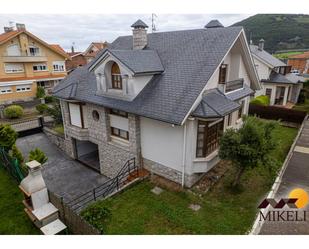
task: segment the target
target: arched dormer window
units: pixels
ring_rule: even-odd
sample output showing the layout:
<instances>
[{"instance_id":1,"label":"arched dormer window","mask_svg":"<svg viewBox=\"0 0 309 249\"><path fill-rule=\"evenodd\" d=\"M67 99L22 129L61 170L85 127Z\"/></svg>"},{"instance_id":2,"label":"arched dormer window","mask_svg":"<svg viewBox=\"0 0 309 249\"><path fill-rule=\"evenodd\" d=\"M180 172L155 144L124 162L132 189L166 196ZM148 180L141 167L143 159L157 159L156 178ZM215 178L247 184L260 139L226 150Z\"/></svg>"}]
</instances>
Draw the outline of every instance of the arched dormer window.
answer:
<instances>
[{"instance_id":1,"label":"arched dormer window","mask_svg":"<svg viewBox=\"0 0 309 249\"><path fill-rule=\"evenodd\" d=\"M122 89L122 80L120 72L120 69L118 65L114 62L111 68L111 74L112 88L115 89Z\"/></svg>"}]
</instances>

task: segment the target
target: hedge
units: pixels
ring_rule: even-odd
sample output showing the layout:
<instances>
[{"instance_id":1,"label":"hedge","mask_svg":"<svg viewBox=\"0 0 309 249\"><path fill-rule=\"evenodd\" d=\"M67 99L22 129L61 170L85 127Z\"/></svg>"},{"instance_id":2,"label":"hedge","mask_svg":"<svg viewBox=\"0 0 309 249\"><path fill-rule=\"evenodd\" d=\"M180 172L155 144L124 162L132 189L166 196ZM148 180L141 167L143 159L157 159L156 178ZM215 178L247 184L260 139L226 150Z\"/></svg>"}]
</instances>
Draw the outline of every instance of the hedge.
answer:
<instances>
[{"instance_id":1,"label":"hedge","mask_svg":"<svg viewBox=\"0 0 309 249\"><path fill-rule=\"evenodd\" d=\"M300 124L302 123L307 114L306 112L281 107L273 106L265 106L257 105L250 103L249 108L249 114L251 115L255 115L261 118L273 120L279 120L287 122L295 123Z\"/></svg>"},{"instance_id":2,"label":"hedge","mask_svg":"<svg viewBox=\"0 0 309 249\"><path fill-rule=\"evenodd\" d=\"M251 100L250 103L256 105L265 106L269 106L270 102L270 98L269 97L265 95L260 95L262 96L259 96Z\"/></svg>"}]
</instances>

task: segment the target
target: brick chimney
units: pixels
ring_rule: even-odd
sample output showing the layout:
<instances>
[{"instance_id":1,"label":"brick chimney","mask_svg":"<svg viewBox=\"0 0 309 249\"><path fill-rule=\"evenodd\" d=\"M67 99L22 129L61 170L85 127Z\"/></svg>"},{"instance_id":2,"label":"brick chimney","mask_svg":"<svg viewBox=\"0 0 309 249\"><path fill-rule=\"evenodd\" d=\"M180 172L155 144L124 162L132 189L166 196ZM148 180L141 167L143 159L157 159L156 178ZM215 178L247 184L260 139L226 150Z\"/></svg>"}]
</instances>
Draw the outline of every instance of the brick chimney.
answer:
<instances>
[{"instance_id":1,"label":"brick chimney","mask_svg":"<svg viewBox=\"0 0 309 249\"><path fill-rule=\"evenodd\" d=\"M264 46L265 40L264 39L260 39L259 41L258 48L261 52L262 51L264 50Z\"/></svg>"},{"instance_id":2,"label":"brick chimney","mask_svg":"<svg viewBox=\"0 0 309 249\"><path fill-rule=\"evenodd\" d=\"M133 49L136 50L145 48L145 47L147 44L147 30L148 26L140 19L130 26L133 28Z\"/></svg>"},{"instance_id":3,"label":"brick chimney","mask_svg":"<svg viewBox=\"0 0 309 249\"><path fill-rule=\"evenodd\" d=\"M16 27L17 31L25 31L26 29L25 24L17 23L16 22Z\"/></svg>"}]
</instances>

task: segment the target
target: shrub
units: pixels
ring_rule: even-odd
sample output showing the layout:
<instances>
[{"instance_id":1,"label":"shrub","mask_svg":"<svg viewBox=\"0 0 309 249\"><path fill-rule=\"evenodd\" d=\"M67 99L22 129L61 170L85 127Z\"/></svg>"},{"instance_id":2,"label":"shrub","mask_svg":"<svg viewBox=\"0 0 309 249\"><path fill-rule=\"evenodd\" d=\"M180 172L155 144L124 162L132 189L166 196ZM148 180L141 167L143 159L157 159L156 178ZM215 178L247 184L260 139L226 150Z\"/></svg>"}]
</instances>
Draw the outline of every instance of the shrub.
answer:
<instances>
[{"instance_id":1,"label":"shrub","mask_svg":"<svg viewBox=\"0 0 309 249\"><path fill-rule=\"evenodd\" d=\"M40 87L37 87L36 97L39 98L44 98L45 95L45 91L43 87L39 86Z\"/></svg>"},{"instance_id":2,"label":"shrub","mask_svg":"<svg viewBox=\"0 0 309 249\"><path fill-rule=\"evenodd\" d=\"M251 100L250 103L256 105L268 106L270 104L270 100L268 96L264 95L260 95L262 96L259 96Z\"/></svg>"},{"instance_id":3,"label":"shrub","mask_svg":"<svg viewBox=\"0 0 309 249\"><path fill-rule=\"evenodd\" d=\"M55 102L56 98L52 96L45 96L45 102L46 104L50 103Z\"/></svg>"},{"instance_id":4,"label":"shrub","mask_svg":"<svg viewBox=\"0 0 309 249\"><path fill-rule=\"evenodd\" d=\"M304 89L303 88L300 92L298 99L298 102L297 103L301 104L305 103L306 95L306 93Z\"/></svg>"},{"instance_id":5,"label":"shrub","mask_svg":"<svg viewBox=\"0 0 309 249\"><path fill-rule=\"evenodd\" d=\"M47 104L39 104L36 106L36 110L41 114L45 113L49 107L48 106Z\"/></svg>"},{"instance_id":6,"label":"shrub","mask_svg":"<svg viewBox=\"0 0 309 249\"><path fill-rule=\"evenodd\" d=\"M12 126L5 124L7 125L0 124L0 146L9 151L15 143L18 136L17 132L12 128L10 127Z\"/></svg>"},{"instance_id":7,"label":"shrub","mask_svg":"<svg viewBox=\"0 0 309 249\"><path fill-rule=\"evenodd\" d=\"M53 102L53 107L49 107L47 110L47 113L51 116L53 117L55 124L62 124L62 115L61 108L59 102L60 101L57 101Z\"/></svg>"},{"instance_id":8,"label":"shrub","mask_svg":"<svg viewBox=\"0 0 309 249\"><path fill-rule=\"evenodd\" d=\"M11 155L12 157L17 159L19 163L19 164L23 164L24 160L23 156L21 152L17 147L15 143L12 147Z\"/></svg>"},{"instance_id":9,"label":"shrub","mask_svg":"<svg viewBox=\"0 0 309 249\"><path fill-rule=\"evenodd\" d=\"M82 213L82 217L91 224L95 227L100 230L101 233L103 233L104 227L103 227L104 222L108 220L111 216L111 212L108 208L104 207L100 207L102 206L95 204L85 209Z\"/></svg>"},{"instance_id":10,"label":"shrub","mask_svg":"<svg viewBox=\"0 0 309 249\"><path fill-rule=\"evenodd\" d=\"M48 159L44 153L44 152L37 148L29 152L29 161L35 160L40 163L43 164L48 160Z\"/></svg>"},{"instance_id":11,"label":"shrub","mask_svg":"<svg viewBox=\"0 0 309 249\"><path fill-rule=\"evenodd\" d=\"M4 110L4 114L6 118L10 118L11 119L16 118L20 118L23 114L23 108L21 106L17 105L11 105L7 107Z\"/></svg>"}]
</instances>

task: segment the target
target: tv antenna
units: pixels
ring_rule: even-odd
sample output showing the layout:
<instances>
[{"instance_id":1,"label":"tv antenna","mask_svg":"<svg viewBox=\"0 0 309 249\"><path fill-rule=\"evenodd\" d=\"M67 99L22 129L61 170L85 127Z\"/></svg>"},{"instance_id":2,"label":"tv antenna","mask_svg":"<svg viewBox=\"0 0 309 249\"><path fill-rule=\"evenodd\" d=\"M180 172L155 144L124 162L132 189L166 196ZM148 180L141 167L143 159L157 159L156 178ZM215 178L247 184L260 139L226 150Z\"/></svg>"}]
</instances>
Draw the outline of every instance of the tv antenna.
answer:
<instances>
[{"instance_id":1,"label":"tv antenna","mask_svg":"<svg viewBox=\"0 0 309 249\"><path fill-rule=\"evenodd\" d=\"M152 33L157 31L155 24L155 18L157 18L157 15L153 13L152 14L152 18L151 16L152 22Z\"/></svg>"}]
</instances>

